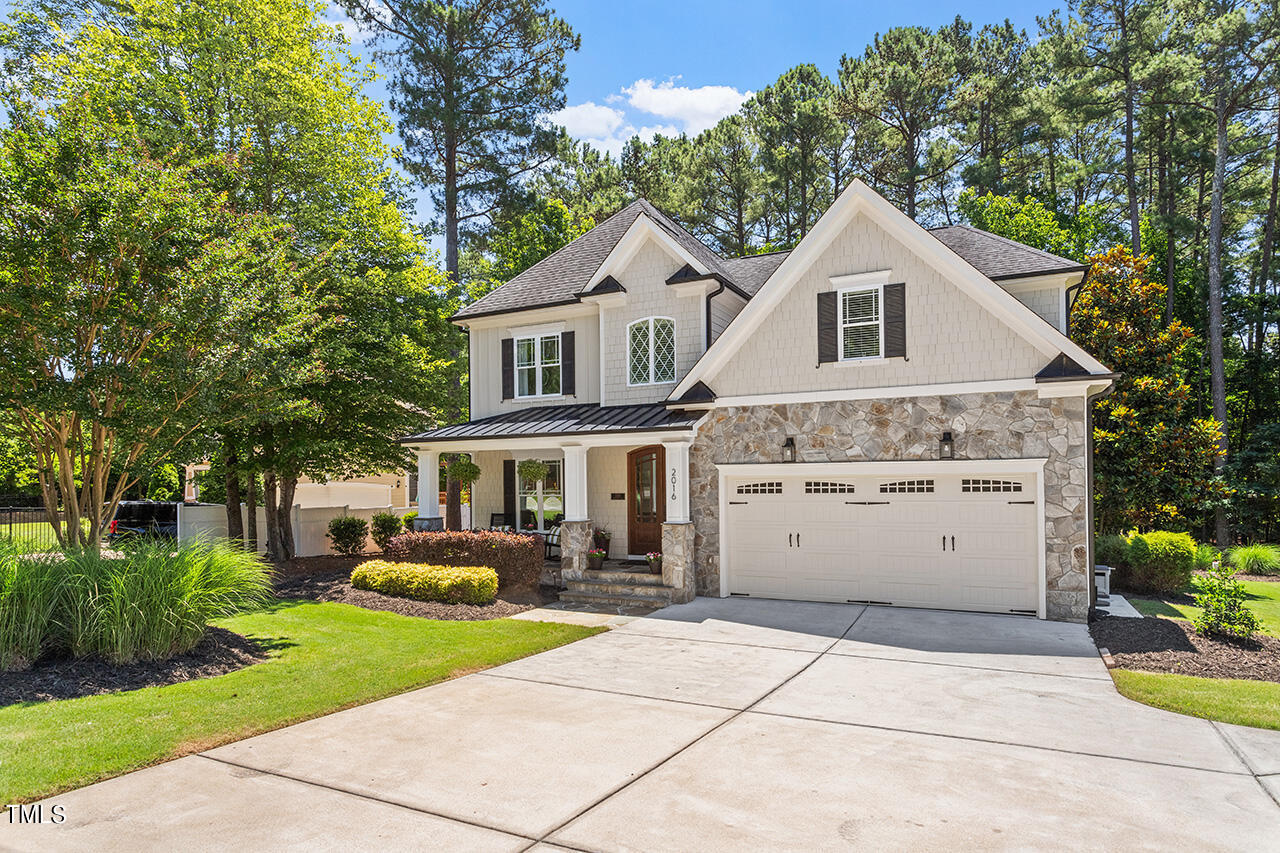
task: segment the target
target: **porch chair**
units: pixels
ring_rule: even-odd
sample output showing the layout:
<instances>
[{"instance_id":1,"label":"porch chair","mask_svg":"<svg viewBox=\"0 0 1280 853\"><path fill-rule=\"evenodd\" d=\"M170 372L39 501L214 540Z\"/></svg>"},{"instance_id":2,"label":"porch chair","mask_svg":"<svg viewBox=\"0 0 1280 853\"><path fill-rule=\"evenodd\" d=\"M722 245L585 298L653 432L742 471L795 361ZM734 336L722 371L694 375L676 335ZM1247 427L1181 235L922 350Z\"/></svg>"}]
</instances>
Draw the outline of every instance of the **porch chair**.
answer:
<instances>
[{"instance_id":1,"label":"porch chair","mask_svg":"<svg viewBox=\"0 0 1280 853\"><path fill-rule=\"evenodd\" d=\"M553 558L552 548L559 552L560 550L560 538L561 534L560 525L556 520L549 523L549 528L544 537L545 541L545 559L549 560Z\"/></svg>"}]
</instances>

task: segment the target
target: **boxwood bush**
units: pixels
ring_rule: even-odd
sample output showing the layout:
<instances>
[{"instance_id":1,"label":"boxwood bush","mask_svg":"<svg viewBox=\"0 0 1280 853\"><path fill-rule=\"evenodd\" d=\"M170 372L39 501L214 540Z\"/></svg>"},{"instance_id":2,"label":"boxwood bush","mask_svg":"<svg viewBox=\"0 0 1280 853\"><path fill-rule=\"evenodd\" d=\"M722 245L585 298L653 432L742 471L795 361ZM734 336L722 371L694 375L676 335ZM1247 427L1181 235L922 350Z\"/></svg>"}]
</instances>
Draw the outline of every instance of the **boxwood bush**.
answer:
<instances>
[{"instance_id":1,"label":"boxwood bush","mask_svg":"<svg viewBox=\"0 0 1280 853\"><path fill-rule=\"evenodd\" d=\"M1097 564L1109 566L1121 574L1128 565L1129 541L1127 537L1119 534L1110 534L1097 537L1095 544L1095 560Z\"/></svg>"},{"instance_id":2,"label":"boxwood bush","mask_svg":"<svg viewBox=\"0 0 1280 853\"><path fill-rule=\"evenodd\" d=\"M407 532L394 537L383 550L387 560L446 566L486 566L496 570L502 588L537 586L544 563L544 544L541 536L501 531L448 531L444 532Z\"/></svg>"},{"instance_id":3,"label":"boxwood bush","mask_svg":"<svg viewBox=\"0 0 1280 853\"><path fill-rule=\"evenodd\" d=\"M369 530L369 523L361 518L349 516L341 516L331 520L328 525L328 536L335 551L345 556L357 556L364 552Z\"/></svg>"},{"instance_id":4,"label":"boxwood bush","mask_svg":"<svg viewBox=\"0 0 1280 853\"><path fill-rule=\"evenodd\" d=\"M369 533L380 550L384 550L391 538L403 531L402 522L400 517L392 513L376 513L371 520Z\"/></svg>"},{"instance_id":5,"label":"boxwood bush","mask_svg":"<svg viewBox=\"0 0 1280 853\"><path fill-rule=\"evenodd\" d=\"M99 657L113 663L165 659L188 651L200 641L210 620L261 605L271 593L266 566L257 556L226 544L149 542L142 539L123 558L86 552L37 555L0 554L0 669L26 668L43 656Z\"/></svg>"},{"instance_id":6,"label":"boxwood bush","mask_svg":"<svg viewBox=\"0 0 1280 853\"><path fill-rule=\"evenodd\" d=\"M426 601L483 605L493 601L499 584L498 574L490 567L442 566L378 560L363 562L351 572L351 586L391 595Z\"/></svg>"},{"instance_id":7,"label":"boxwood bush","mask_svg":"<svg viewBox=\"0 0 1280 853\"><path fill-rule=\"evenodd\" d=\"M1130 537L1127 555L1128 565L1123 575L1125 586L1137 592L1171 592L1183 589L1190 584L1195 565L1196 546L1189 534L1159 531L1136 534Z\"/></svg>"}]
</instances>

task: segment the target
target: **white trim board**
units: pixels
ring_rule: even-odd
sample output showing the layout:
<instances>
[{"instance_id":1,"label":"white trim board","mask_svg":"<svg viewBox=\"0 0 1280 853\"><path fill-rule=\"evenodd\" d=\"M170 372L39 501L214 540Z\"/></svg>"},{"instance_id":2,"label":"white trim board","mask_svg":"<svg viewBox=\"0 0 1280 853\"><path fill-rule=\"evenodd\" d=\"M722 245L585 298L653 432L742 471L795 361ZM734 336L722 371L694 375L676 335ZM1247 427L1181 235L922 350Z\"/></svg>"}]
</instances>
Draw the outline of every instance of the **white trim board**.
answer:
<instances>
[{"instance_id":1,"label":"white trim board","mask_svg":"<svg viewBox=\"0 0 1280 853\"><path fill-rule=\"evenodd\" d=\"M864 461L806 463L724 463L716 465L718 473L718 560L720 597L728 597L727 542L728 479L742 477L779 477L810 476L828 477L855 476L884 476L967 473L982 474L1030 474L1036 477L1036 504L1040 519L1037 529L1038 560L1037 573L1037 619L1047 619L1047 537L1045 519L1044 469L1048 458L1027 458L1023 459Z\"/></svg>"},{"instance_id":2,"label":"white trim board","mask_svg":"<svg viewBox=\"0 0 1280 853\"><path fill-rule=\"evenodd\" d=\"M672 392L671 399L677 398L700 380L713 386L713 379L748 338L762 325L776 306L854 217L861 212L1022 337L1049 359L1063 352L1091 373L1109 373L1108 369L1055 328L901 212L856 178L827 210L715 343L708 349Z\"/></svg>"},{"instance_id":3,"label":"white trim board","mask_svg":"<svg viewBox=\"0 0 1280 853\"><path fill-rule=\"evenodd\" d=\"M1039 398L1051 398L1081 396L1090 388L1106 387L1096 379L1075 381L1042 383L1029 378L1019 379L848 389L731 396L718 398L713 402L701 405L711 408L718 408L797 403L831 402L882 399L894 399L914 397L1036 391Z\"/></svg>"},{"instance_id":4,"label":"white trim board","mask_svg":"<svg viewBox=\"0 0 1280 853\"><path fill-rule=\"evenodd\" d=\"M652 238L670 254L693 267L699 273L708 273L707 267L686 250L663 228L652 221L643 211L631 225L597 269L581 292L586 293L607 276L622 271L643 245L645 236Z\"/></svg>"}]
</instances>

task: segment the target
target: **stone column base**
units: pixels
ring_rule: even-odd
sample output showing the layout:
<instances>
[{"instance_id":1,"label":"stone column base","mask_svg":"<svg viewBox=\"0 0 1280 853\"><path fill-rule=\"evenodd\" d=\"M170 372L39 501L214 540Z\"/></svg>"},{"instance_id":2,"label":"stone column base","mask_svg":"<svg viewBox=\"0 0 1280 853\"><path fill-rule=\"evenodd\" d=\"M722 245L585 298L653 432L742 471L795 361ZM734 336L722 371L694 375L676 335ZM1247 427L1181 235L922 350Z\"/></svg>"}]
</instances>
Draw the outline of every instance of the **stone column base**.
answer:
<instances>
[{"instance_id":1,"label":"stone column base","mask_svg":"<svg viewBox=\"0 0 1280 853\"><path fill-rule=\"evenodd\" d=\"M561 581L584 580L587 567L587 552L592 546L592 525L590 521L563 521L560 526L561 570Z\"/></svg>"},{"instance_id":2,"label":"stone column base","mask_svg":"<svg viewBox=\"0 0 1280 853\"><path fill-rule=\"evenodd\" d=\"M663 523L662 528L662 570L663 584L676 590L672 597L673 603L684 603L692 600L695 596L694 547L694 525L690 522L682 523Z\"/></svg>"},{"instance_id":3,"label":"stone column base","mask_svg":"<svg viewBox=\"0 0 1280 853\"><path fill-rule=\"evenodd\" d=\"M443 517L437 516L435 517L416 517L413 522L414 530L417 531L438 532L444 530L444 521Z\"/></svg>"}]
</instances>

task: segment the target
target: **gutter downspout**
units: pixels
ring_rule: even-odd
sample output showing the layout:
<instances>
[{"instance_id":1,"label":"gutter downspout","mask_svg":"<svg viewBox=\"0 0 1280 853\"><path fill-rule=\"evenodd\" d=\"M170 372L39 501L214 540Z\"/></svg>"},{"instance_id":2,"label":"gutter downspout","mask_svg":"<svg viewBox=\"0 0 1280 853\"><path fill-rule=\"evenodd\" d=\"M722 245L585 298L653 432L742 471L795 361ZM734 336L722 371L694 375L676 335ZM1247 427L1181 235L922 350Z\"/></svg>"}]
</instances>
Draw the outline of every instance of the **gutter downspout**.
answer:
<instances>
[{"instance_id":1,"label":"gutter downspout","mask_svg":"<svg viewBox=\"0 0 1280 853\"><path fill-rule=\"evenodd\" d=\"M726 285L722 280L715 291L709 292L706 298L706 316L705 341L704 352L712 346L712 315L711 310L713 298L725 291Z\"/></svg>"}]
</instances>

